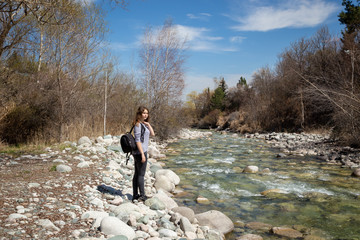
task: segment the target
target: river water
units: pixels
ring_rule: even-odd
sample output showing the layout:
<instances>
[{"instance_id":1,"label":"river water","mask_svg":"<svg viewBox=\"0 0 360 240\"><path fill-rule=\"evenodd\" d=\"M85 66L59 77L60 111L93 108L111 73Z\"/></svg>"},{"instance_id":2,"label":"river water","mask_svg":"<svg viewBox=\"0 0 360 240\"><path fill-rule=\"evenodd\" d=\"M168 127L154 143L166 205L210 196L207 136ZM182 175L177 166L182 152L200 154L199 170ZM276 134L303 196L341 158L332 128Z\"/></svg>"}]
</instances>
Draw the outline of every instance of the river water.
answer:
<instances>
[{"instance_id":1,"label":"river water","mask_svg":"<svg viewBox=\"0 0 360 240\"><path fill-rule=\"evenodd\" d=\"M282 158L276 158L280 150L272 149L264 140L244 138L238 135L230 134L222 134L214 132L212 136L193 140L181 140L169 144L166 161L166 166L177 174L181 179L178 188L184 191L174 197L180 206L188 206L198 213L214 209L222 212L231 218L232 222L240 221L244 223L255 222L267 223L275 227L284 226L293 226L305 234L326 239L360 239L360 180L350 176L353 170L333 165L329 165L324 162L313 157L289 156ZM226 239L233 239L246 233L260 234L264 239L280 239L266 231L256 231L243 227L237 227ZM242 169L249 165L259 166L259 173L252 174L242 173ZM199 195L208 198L211 204L197 204L196 199ZM277 188L282 193L272 193L265 196L260 192ZM270 168L270 173L262 174L261 171L266 168Z\"/></svg>"}]
</instances>

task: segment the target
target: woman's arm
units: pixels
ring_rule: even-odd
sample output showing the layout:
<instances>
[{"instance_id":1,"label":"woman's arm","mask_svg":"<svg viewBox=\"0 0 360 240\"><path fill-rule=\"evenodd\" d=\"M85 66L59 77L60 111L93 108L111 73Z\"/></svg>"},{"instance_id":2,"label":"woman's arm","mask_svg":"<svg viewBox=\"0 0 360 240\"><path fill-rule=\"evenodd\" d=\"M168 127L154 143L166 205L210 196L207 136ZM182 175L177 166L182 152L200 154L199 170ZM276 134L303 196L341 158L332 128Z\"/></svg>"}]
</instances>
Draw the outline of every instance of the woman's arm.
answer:
<instances>
[{"instance_id":1,"label":"woman's arm","mask_svg":"<svg viewBox=\"0 0 360 240\"><path fill-rule=\"evenodd\" d=\"M141 153L142 158L141 162L143 163L147 160L146 159L145 155L143 151L141 142L136 142L136 144L140 153Z\"/></svg>"}]
</instances>

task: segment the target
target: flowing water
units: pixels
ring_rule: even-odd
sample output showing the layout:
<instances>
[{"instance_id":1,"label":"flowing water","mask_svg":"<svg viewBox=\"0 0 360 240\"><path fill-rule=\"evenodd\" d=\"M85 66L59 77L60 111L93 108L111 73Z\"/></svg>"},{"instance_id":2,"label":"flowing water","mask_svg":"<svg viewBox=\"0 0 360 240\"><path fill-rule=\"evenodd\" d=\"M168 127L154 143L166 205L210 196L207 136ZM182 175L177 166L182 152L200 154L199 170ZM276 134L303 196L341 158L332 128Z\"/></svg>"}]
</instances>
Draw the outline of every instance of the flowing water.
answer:
<instances>
[{"instance_id":1,"label":"flowing water","mask_svg":"<svg viewBox=\"0 0 360 240\"><path fill-rule=\"evenodd\" d=\"M289 156L282 158L275 157L280 150L273 149L263 140L243 138L237 135L215 133L210 137L192 140L182 140L169 144L166 162L167 167L173 170L181 179L179 186L183 192L175 196L177 202L181 205L188 206L198 213L214 209L221 211L231 218L233 222L240 221L245 223L254 222L260 222L270 224L275 227L282 226L294 226L307 235L316 236L326 239L360 239L360 180L350 176L353 170L333 165L329 165L324 162L313 157ZM250 229L237 227L227 238L233 239L246 233L253 233L261 235L265 239L280 239L266 232L257 232ZM249 165L259 166L259 172L266 168L270 168L270 173L265 174L259 173L252 174L242 173L242 169ZM196 199L199 195L208 198L211 204L197 204ZM279 189L282 193L273 193L265 196L259 193L271 189Z\"/></svg>"}]
</instances>

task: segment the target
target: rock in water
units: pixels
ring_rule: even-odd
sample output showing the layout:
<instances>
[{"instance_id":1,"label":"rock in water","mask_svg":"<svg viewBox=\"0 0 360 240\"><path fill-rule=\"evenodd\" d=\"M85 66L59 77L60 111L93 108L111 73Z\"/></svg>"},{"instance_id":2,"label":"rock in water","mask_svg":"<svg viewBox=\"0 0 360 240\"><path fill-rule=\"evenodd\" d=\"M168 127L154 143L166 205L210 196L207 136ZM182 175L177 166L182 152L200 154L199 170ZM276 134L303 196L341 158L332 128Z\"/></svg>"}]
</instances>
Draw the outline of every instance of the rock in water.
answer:
<instances>
[{"instance_id":1,"label":"rock in water","mask_svg":"<svg viewBox=\"0 0 360 240\"><path fill-rule=\"evenodd\" d=\"M195 215L195 217L198 221L200 226L208 226L213 229L215 229L219 231L224 234L226 234L234 230L234 225L230 218L221 212L216 210L212 210L206 212Z\"/></svg>"},{"instance_id":2,"label":"rock in water","mask_svg":"<svg viewBox=\"0 0 360 240\"><path fill-rule=\"evenodd\" d=\"M242 171L245 173L257 173L259 170L260 169L256 166L248 166Z\"/></svg>"},{"instance_id":3,"label":"rock in water","mask_svg":"<svg viewBox=\"0 0 360 240\"><path fill-rule=\"evenodd\" d=\"M358 168L353 171L352 176L356 177L360 177L360 168Z\"/></svg>"}]
</instances>

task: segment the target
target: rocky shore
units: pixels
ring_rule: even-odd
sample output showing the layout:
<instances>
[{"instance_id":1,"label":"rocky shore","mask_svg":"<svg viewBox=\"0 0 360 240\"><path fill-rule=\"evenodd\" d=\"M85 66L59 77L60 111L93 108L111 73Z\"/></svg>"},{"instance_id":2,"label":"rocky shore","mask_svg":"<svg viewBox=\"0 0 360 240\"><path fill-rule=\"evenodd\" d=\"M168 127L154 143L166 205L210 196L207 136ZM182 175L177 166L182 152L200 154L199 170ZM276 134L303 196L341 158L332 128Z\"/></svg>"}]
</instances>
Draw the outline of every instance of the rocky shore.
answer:
<instances>
[{"instance_id":1,"label":"rocky shore","mask_svg":"<svg viewBox=\"0 0 360 240\"><path fill-rule=\"evenodd\" d=\"M330 139L329 135L320 134L296 133L273 133L261 134L258 133L254 134L245 134L244 137L250 138L263 139L273 147L279 149L283 153L278 154L278 157L285 157L288 155L296 155L303 156L307 155L311 156L315 156L319 159L331 164L338 165L342 167L354 169L352 175L356 177L360 177L360 149L352 148L348 146L342 147L338 145Z\"/></svg>"},{"instance_id":2,"label":"rocky shore","mask_svg":"<svg viewBox=\"0 0 360 240\"><path fill-rule=\"evenodd\" d=\"M230 219L220 212L214 210L197 214L190 208L179 206L171 197L180 179L172 170L163 168L163 163L156 161L166 156L161 151L165 146L152 142L149 147L149 162L145 178L145 191L150 198L144 202L132 201L132 179L134 167L131 159L127 165L125 157L119 144L120 137L112 136L105 136L90 140L88 137L83 137L76 142L66 142L55 148L47 148L45 153L37 155L23 155L15 159L4 155L0 155L1 190L0 197L0 239L125 239L178 239L182 238L191 239L223 239L225 235L234 229L234 225ZM201 133L190 137L202 137ZM181 137L186 137L184 130Z\"/></svg>"},{"instance_id":3,"label":"rocky shore","mask_svg":"<svg viewBox=\"0 0 360 240\"><path fill-rule=\"evenodd\" d=\"M106 136L93 139L84 136L76 142L68 142L46 149L44 153L36 155L27 154L16 158L0 154L1 191L0 196L0 239L106 239L152 239L224 239L224 235L245 224L240 221L233 222L223 213L213 210L206 212L195 214L194 209L178 205L171 197L180 190L176 188L181 179L170 169L166 169L164 151L167 146L151 142L149 149L149 163L145 178L146 193L150 198L144 202L132 201L132 178L134 169L132 160L126 165L126 160L119 144L120 136ZM277 157L285 157L289 155L312 155L328 163L354 169L353 176L360 176L360 150L347 147L338 147L331 142L328 136L316 134L305 134L272 133L268 134L247 134L242 137L266 140L270 145L281 150ZM298 231L290 228L263 226L259 223L246 223L248 229L269 228L273 234L293 238L300 236ZM192 131L184 128L177 138L190 139L210 136L212 132ZM258 235L246 234L237 239L263 239Z\"/></svg>"}]
</instances>

